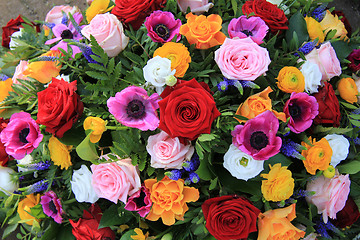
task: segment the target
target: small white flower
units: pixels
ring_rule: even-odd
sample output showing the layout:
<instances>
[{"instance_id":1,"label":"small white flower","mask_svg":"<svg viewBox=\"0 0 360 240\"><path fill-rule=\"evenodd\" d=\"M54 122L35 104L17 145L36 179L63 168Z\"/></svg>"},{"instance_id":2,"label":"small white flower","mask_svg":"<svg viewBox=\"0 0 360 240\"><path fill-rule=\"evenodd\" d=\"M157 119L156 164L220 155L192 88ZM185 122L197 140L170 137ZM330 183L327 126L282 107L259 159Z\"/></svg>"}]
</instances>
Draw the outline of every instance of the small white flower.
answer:
<instances>
[{"instance_id":1,"label":"small white flower","mask_svg":"<svg viewBox=\"0 0 360 240\"><path fill-rule=\"evenodd\" d=\"M344 136L336 134L332 134L325 136L325 138L328 141L333 152L330 165L331 164L334 167L336 167L341 161L346 159L348 155L350 146L349 142Z\"/></svg>"},{"instance_id":2,"label":"small white flower","mask_svg":"<svg viewBox=\"0 0 360 240\"><path fill-rule=\"evenodd\" d=\"M84 165L83 166L82 164L80 169L74 171L72 176L71 187L77 201L80 202L84 202L95 203L99 198L95 192L92 183L92 174L90 170Z\"/></svg>"},{"instance_id":3,"label":"small white flower","mask_svg":"<svg viewBox=\"0 0 360 240\"><path fill-rule=\"evenodd\" d=\"M23 30L24 32L23 28L20 28L20 30L13 33L10 38L9 46L10 50L14 50L17 47L21 45L21 43L19 43L18 39L21 35L22 37Z\"/></svg>"},{"instance_id":4,"label":"small white flower","mask_svg":"<svg viewBox=\"0 0 360 240\"><path fill-rule=\"evenodd\" d=\"M305 80L305 91L311 94L314 93L318 92L318 88L321 84L322 74L317 64L313 63L309 61L305 61L305 62L301 67L301 71L304 76Z\"/></svg>"},{"instance_id":5,"label":"small white flower","mask_svg":"<svg viewBox=\"0 0 360 240\"><path fill-rule=\"evenodd\" d=\"M33 163L33 157L30 155L26 155L25 157L19 160L17 160L17 165L21 165L26 166L32 163ZM18 166L18 172L23 172L30 171L27 168L21 167Z\"/></svg>"},{"instance_id":6,"label":"small white flower","mask_svg":"<svg viewBox=\"0 0 360 240\"><path fill-rule=\"evenodd\" d=\"M230 172L232 176L238 179L246 180L246 181L251 178L255 177L264 169L263 166L264 161L255 160L249 155L243 152L235 146L236 145L231 144L227 152L225 153L223 166Z\"/></svg>"},{"instance_id":7,"label":"small white flower","mask_svg":"<svg viewBox=\"0 0 360 240\"><path fill-rule=\"evenodd\" d=\"M171 70L171 62L169 59L160 57L161 56L155 56L155 57L149 60L143 69L143 74L146 81L150 83L157 88L165 86L166 82L166 78L170 75L174 75L176 70Z\"/></svg>"},{"instance_id":8,"label":"small white flower","mask_svg":"<svg viewBox=\"0 0 360 240\"><path fill-rule=\"evenodd\" d=\"M15 172L13 169L6 167L2 167L0 164L0 191L4 192L7 196L8 195L18 189L19 185L17 181L15 181L13 176L11 175L16 173Z\"/></svg>"}]
</instances>

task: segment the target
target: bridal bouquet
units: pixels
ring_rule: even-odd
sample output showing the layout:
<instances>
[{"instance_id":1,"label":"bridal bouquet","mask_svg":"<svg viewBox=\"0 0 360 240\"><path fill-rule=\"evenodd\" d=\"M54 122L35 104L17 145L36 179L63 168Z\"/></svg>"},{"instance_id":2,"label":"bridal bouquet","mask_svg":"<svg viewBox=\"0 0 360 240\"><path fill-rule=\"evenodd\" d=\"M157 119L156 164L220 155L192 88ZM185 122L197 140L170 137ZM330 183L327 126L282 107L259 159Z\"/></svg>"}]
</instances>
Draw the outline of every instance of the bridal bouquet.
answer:
<instances>
[{"instance_id":1,"label":"bridal bouquet","mask_svg":"<svg viewBox=\"0 0 360 240\"><path fill-rule=\"evenodd\" d=\"M13 234L19 239L102 239L174 240L192 239L219 240L242 239L360 239L360 137L360 37L359 30L352 29L343 13L327 6L328 0L218 0L211 2L204 0L88 0L88 7L83 13L75 6L54 6L43 21L32 21L23 16L11 20L3 29L0 63L0 221L4 239Z\"/></svg>"}]
</instances>

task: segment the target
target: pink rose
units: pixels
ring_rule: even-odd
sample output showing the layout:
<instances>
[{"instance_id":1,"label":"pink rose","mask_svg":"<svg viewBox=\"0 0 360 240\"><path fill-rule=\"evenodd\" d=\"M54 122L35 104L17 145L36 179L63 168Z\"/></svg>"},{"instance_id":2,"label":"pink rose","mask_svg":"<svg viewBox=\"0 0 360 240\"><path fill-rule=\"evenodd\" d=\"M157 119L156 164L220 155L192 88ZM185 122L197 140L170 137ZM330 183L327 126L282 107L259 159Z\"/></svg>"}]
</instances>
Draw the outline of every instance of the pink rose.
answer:
<instances>
[{"instance_id":1,"label":"pink rose","mask_svg":"<svg viewBox=\"0 0 360 240\"><path fill-rule=\"evenodd\" d=\"M185 13L186 13L188 7L190 7L191 12L195 13L196 14L200 14L204 12L206 12L215 4L211 3L208 3L208 0L177 0L177 3L180 10L181 11Z\"/></svg>"},{"instance_id":2,"label":"pink rose","mask_svg":"<svg viewBox=\"0 0 360 240\"><path fill-rule=\"evenodd\" d=\"M63 14L62 12L65 12L67 15L68 16L70 12L73 16L75 12L80 12L79 8L76 6L62 5L58 5L60 6L54 6L47 14L45 20L45 22L57 24L59 24L62 22Z\"/></svg>"},{"instance_id":3,"label":"pink rose","mask_svg":"<svg viewBox=\"0 0 360 240\"><path fill-rule=\"evenodd\" d=\"M323 43L319 49L314 48L310 53L305 56L307 60L318 65L320 70L322 74L322 81L329 80L333 77L335 76L339 76L341 73L341 69L340 62L337 57L336 53L333 47L331 46L330 42L325 42L327 43Z\"/></svg>"},{"instance_id":4,"label":"pink rose","mask_svg":"<svg viewBox=\"0 0 360 240\"><path fill-rule=\"evenodd\" d=\"M190 159L194 152L194 147L190 145L190 141L187 145L180 143L179 137L171 138L166 132L162 131L161 132L148 138L148 143L146 147L148 152L151 156L151 166L154 168L162 168L167 169L172 168L181 169L183 162Z\"/></svg>"},{"instance_id":5,"label":"pink rose","mask_svg":"<svg viewBox=\"0 0 360 240\"><path fill-rule=\"evenodd\" d=\"M308 183L306 190L315 192L315 194L311 196L307 196L306 199L308 202L313 204L318 208L318 213L323 215L323 220L326 224L329 217L336 220L336 214L344 208L347 199L350 191L350 182L349 175L341 175L337 174L331 179L321 176Z\"/></svg>"},{"instance_id":6,"label":"pink rose","mask_svg":"<svg viewBox=\"0 0 360 240\"><path fill-rule=\"evenodd\" d=\"M108 55L110 57L114 57L118 55L127 45L129 41L129 38L125 36L122 23L119 21L115 15L108 13L103 14L98 14L91 20L90 24L84 27L81 32L84 36L90 40L90 35L92 35Z\"/></svg>"},{"instance_id":7,"label":"pink rose","mask_svg":"<svg viewBox=\"0 0 360 240\"><path fill-rule=\"evenodd\" d=\"M215 51L215 60L221 71L224 76L229 79L244 80L249 80L251 81L264 74L268 70L268 66L271 62L268 51L254 42L249 38L240 39L236 38L232 39L227 38L218 50Z\"/></svg>"},{"instance_id":8,"label":"pink rose","mask_svg":"<svg viewBox=\"0 0 360 240\"><path fill-rule=\"evenodd\" d=\"M92 182L94 189L96 193L100 198L104 198L109 200L117 204L118 200L119 200L125 203L127 202L127 196L135 193L140 189L141 185L139 174L137 167L133 166L129 158L125 159L121 159L117 157L120 161L108 163L104 163L97 165L91 165L91 169L93 173L92 178ZM109 156L103 154L102 158L109 160Z\"/></svg>"},{"instance_id":9,"label":"pink rose","mask_svg":"<svg viewBox=\"0 0 360 240\"><path fill-rule=\"evenodd\" d=\"M15 72L12 78L13 83L16 84L20 84L20 83L17 79L25 80L29 80L29 78L25 75L22 73L27 69L28 63L29 62L21 60L15 69Z\"/></svg>"}]
</instances>

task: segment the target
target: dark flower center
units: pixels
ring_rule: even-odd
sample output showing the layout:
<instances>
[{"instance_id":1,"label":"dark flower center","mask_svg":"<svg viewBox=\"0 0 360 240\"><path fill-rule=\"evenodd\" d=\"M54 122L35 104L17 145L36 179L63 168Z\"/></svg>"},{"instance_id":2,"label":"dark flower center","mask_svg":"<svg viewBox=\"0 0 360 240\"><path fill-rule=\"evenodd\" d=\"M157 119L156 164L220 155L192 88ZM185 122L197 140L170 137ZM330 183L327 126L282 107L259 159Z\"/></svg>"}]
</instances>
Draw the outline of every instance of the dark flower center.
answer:
<instances>
[{"instance_id":1,"label":"dark flower center","mask_svg":"<svg viewBox=\"0 0 360 240\"><path fill-rule=\"evenodd\" d=\"M166 40L170 37L169 30L165 25L161 24L157 24L154 28L155 31L158 36L165 40Z\"/></svg>"},{"instance_id":2,"label":"dark flower center","mask_svg":"<svg viewBox=\"0 0 360 240\"><path fill-rule=\"evenodd\" d=\"M253 36L253 33L252 32L247 30L242 30L244 31L240 31L243 33L249 37L249 36Z\"/></svg>"},{"instance_id":3,"label":"dark flower center","mask_svg":"<svg viewBox=\"0 0 360 240\"><path fill-rule=\"evenodd\" d=\"M129 102L127 108L126 106L126 111L129 117L135 118L137 119L142 118L145 114L145 108L144 104L139 100L135 99Z\"/></svg>"},{"instance_id":4,"label":"dark flower center","mask_svg":"<svg viewBox=\"0 0 360 240\"><path fill-rule=\"evenodd\" d=\"M72 39L73 37L73 35L71 31L69 30L64 30L61 34L61 38L64 39Z\"/></svg>"},{"instance_id":5,"label":"dark flower center","mask_svg":"<svg viewBox=\"0 0 360 240\"><path fill-rule=\"evenodd\" d=\"M146 206L145 201L144 203L144 199L146 196L145 192L141 191L140 194L140 196L139 197L134 199L135 203L138 209L139 208Z\"/></svg>"},{"instance_id":6,"label":"dark flower center","mask_svg":"<svg viewBox=\"0 0 360 240\"><path fill-rule=\"evenodd\" d=\"M359 65L360 63L360 59L358 59L354 58L353 61L355 65Z\"/></svg>"},{"instance_id":7,"label":"dark flower center","mask_svg":"<svg viewBox=\"0 0 360 240\"><path fill-rule=\"evenodd\" d=\"M49 203L49 208L52 212L56 214L58 212L56 207L52 199Z\"/></svg>"},{"instance_id":8,"label":"dark flower center","mask_svg":"<svg viewBox=\"0 0 360 240\"><path fill-rule=\"evenodd\" d=\"M26 128L22 129L19 133L19 139L21 142L25 144L28 143L28 142L26 138L28 135L30 130L29 128Z\"/></svg>"},{"instance_id":9,"label":"dark flower center","mask_svg":"<svg viewBox=\"0 0 360 240\"><path fill-rule=\"evenodd\" d=\"M250 138L250 143L251 147L252 147L257 150L260 150L268 145L268 138L264 132L260 131L253 132Z\"/></svg>"},{"instance_id":10,"label":"dark flower center","mask_svg":"<svg viewBox=\"0 0 360 240\"><path fill-rule=\"evenodd\" d=\"M301 116L301 108L296 104L292 104L294 105L289 106L289 113L293 119L299 119Z\"/></svg>"}]
</instances>

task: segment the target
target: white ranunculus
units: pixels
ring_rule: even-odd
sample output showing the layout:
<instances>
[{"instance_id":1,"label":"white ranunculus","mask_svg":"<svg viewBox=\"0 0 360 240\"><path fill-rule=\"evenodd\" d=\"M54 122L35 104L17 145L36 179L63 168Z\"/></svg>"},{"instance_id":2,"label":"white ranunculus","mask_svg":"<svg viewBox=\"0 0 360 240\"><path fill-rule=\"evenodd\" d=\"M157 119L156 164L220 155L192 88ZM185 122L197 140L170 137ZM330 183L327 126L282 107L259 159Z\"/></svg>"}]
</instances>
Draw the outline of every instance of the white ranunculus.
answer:
<instances>
[{"instance_id":1,"label":"white ranunculus","mask_svg":"<svg viewBox=\"0 0 360 240\"><path fill-rule=\"evenodd\" d=\"M19 185L17 181L15 181L13 176L11 175L15 173L16 172L12 169L7 167L2 167L0 164L0 191L4 192L7 195L9 195L9 193L13 193L14 191L18 189Z\"/></svg>"},{"instance_id":2,"label":"white ranunculus","mask_svg":"<svg viewBox=\"0 0 360 240\"><path fill-rule=\"evenodd\" d=\"M249 155L243 152L235 146L236 145L231 144L227 152L225 153L223 166L231 173L231 175L238 179L246 180L246 181L251 178L256 177L263 169L263 165L264 161L255 160Z\"/></svg>"},{"instance_id":3,"label":"white ranunculus","mask_svg":"<svg viewBox=\"0 0 360 240\"><path fill-rule=\"evenodd\" d=\"M80 202L84 202L95 203L99 198L97 194L95 192L92 183L92 174L90 170L85 166L87 165L81 165L80 169L74 171L72 176L71 187L77 201Z\"/></svg>"},{"instance_id":4,"label":"white ranunculus","mask_svg":"<svg viewBox=\"0 0 360 240\"><path fill-rule=\"evenodd\" d=\"M322 74L317 64L313 63L309 61L305 61L305 62L301 67L301 71L304 76L305 80L305 91L309 93L309 94L316 93L318 92L318 88L321 84Z\"/></svg>"},{"instance_id":5,"label":"white ranunculus","mask_svg":"<svg viewBox=\"0 0 360 240\"><path fill-rule=\"evenodd\" d=\"M17 165L27 166L28 165L33 163L33 157L30 155L26 155L25 157L19 160L17 160ZM18 166L18 172L24 172L29 171L28 169L24 167Z\"/></svg>"},{"instance_id":6,"label":"white ranunculus","mask_svg":"<svg viewBox=\"0 0 360 240\"><path fill-rule=\"evenodd\" d=\"M330 165L331 164L334 167L336 167L341 161L346 159L348 155L350 146L349 142L344 136L336 134L332 134L325 136L325 138L328 141L333 152Z\"/></svg>"},{"instance_id":7,"label":"white ranunculus","mask_svg":"<svg viewBox=\"0 0 360 240\"><path fill-rule=\"evenodd\" d=\"M171 70L171 60L159 56L155 56L155 57L149 60L143 69L143 74L146 81L150 83L157 88L165 86L166 82L166 77L171 76L169 75L174 75L176 70Z\"/></svg>"}]
</instances>

